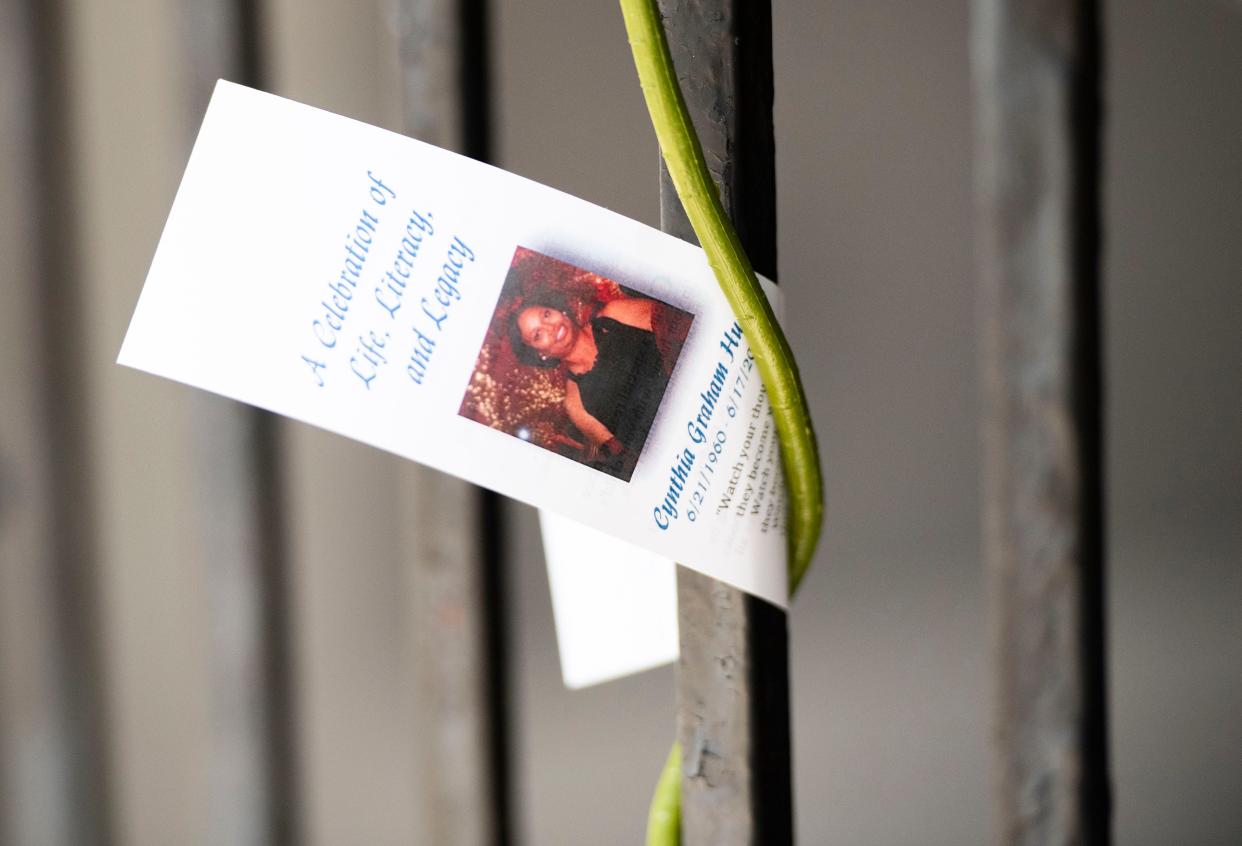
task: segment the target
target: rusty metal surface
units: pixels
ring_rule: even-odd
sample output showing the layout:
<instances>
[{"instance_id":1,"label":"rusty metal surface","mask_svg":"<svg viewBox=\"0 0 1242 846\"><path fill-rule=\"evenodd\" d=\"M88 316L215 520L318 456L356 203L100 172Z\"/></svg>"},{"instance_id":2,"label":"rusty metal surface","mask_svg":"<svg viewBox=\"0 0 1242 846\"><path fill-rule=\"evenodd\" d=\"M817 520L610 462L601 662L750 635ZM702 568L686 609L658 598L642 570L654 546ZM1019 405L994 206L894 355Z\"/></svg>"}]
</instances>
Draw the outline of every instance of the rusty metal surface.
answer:
<instances>
[{"instance_id":1,"label":"rusty metal surface","mask_svg":"<svg viewBox=\"0 0 1242 846\"><path fill-rule=\"evenodd\" d=\"M787 629L784 611L684 567L678 569L680 659L677 667L678 735L683 751L682 812L683 842L689 846L745 844L776 846L792 842ZM775 278L775 171L773 154L771 24L768 2L673 2L660 3L680 83L726 207L757 271ZM694 235L666 172L661 173L661 225L665 231L694 242Z\"/></svg>"},{"instance_id":2,"label":"rusty metal surface","mask_svg":"<svg viewBox=\"0 0 1242 846\"><path fill-rule=\"evenodd\" d=\"M1106 844L1111 838L1105 714L1099 264L1099 15L1095 2L977 0L972 11L976 111L978 228L985 388L985 551L990 584L993 650L996 674L995 756L998 843L1027 846Z\"/></svg>"},{"instance_id":3,"label":"rusty metal surface","mask_svg":"<svg viewBox=\"0 0 1242 846\"><path fill-rule=\"evenodd\" d=\"M399 484L407 522L402 543L411 575L413 626L419 699L418 752L423 775L425 832L429 842L451 846L488 846L510 842L507 754L504 733L506 700L502 650L498 550L500 508L497 496L428 468L404 465ZM485 4L479 0L399 0L393 28L399 52L405 131L413 137L484 160L488 155L488 82Z\"/></svg>"}]
</instances>

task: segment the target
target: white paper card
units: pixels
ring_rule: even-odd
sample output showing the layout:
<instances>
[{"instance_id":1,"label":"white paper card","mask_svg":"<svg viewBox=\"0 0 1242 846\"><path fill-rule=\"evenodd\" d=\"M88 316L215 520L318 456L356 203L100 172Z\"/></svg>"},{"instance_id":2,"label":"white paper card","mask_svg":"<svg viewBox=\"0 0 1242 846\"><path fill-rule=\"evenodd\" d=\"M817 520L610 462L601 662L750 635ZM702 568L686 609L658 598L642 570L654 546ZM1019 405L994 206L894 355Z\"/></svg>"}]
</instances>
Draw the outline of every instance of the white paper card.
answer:
<instances>
[{"instance_id":1,"label":"white paper card","mask_svg":"<svg viewBox=\"0 0 1242 846\"><path fill-rule=\"evenodd\" d=\"M676 660L679 651L677 617L675 563L661 556L544 510L540 516L563 677L566 687L577 689L645 670ZM596 549L590 556L582 556L582 549Z\"/></svg>"},{"instance_id":2,"label":"white paper card","mask_svg":"<svg viewBox=\"0 0 1242 846\"><path fill-rule=\"evenodd\" d=\"M622 216L522 178L384 130L223 81L216 88L119 357L122 363L293 417L468 479L690 566L784 607L786 603L784 495L772 418L747 346L701 250Z\"/></svg>"}]
</instances>

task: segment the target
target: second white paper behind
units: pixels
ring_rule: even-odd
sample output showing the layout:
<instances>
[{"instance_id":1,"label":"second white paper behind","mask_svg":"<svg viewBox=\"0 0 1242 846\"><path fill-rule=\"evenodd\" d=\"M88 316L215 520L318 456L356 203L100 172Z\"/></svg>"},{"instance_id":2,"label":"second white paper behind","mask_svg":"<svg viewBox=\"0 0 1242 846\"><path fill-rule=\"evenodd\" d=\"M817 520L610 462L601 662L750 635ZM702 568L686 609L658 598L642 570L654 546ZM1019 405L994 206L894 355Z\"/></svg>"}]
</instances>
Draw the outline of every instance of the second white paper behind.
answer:
<instances>
[{"instance_id":1,"label":"second white paper behind","mask_svg":"<svg viewBox=\"0 0 1242 846\"><path fill-rule=\"evenodd\" d=\"M669 663L679 654L675 563L654 553L549 512L539 512L564 685L576 689L608 681ZM582 555L584 547L598 550L590 555Z\"/></svg>"}]
</instances>

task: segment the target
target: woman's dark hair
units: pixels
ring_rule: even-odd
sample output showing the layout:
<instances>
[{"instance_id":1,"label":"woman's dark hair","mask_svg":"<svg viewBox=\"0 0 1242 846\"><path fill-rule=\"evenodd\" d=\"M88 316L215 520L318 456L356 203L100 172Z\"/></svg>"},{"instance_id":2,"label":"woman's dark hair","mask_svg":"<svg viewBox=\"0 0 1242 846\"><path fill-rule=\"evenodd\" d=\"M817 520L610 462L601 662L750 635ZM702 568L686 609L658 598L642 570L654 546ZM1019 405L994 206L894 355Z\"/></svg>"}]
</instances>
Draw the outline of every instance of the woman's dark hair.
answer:
<instances>
[{"instance_id":1,"label":"woman's dark hair","mask_svg":"<svg viewBox=\"0 0 1242 846\"><path fill-rule=\"evenodd\" d=\"M543 290L524 300L511 314L508 321L508 334L511 347L518 361L523 364L545 368L552 368L560 365L560 358L544 358L527 344L521 333L518 321L520 314L528 308L534 307L538 308L547 307L559 311L577 322L565 296L561 291Z\"/></svg>"}]
</instances>

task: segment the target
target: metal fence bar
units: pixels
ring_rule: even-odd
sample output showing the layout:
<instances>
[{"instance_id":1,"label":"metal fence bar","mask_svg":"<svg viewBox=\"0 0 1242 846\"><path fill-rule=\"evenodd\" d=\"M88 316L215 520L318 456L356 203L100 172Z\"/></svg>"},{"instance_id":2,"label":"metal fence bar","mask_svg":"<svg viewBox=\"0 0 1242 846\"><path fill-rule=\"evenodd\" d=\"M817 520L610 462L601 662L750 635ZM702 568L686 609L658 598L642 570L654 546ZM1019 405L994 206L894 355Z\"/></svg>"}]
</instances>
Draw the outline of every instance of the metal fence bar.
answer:
<instances>
[{"instance_id":1,"label":"metal fence bar","mask_svg":"<svg viewBox=\"0 0 1242 846\"><path fill-rule=\"evenodd\" d=\"M1099 11L1094 0L974 0L973 19L980 255L985 383L985 548L991 587L992 639L998 677L996 695L998 842L1028 846L1107 844L1111 837L1105 712L1099 250Z\"/></svg>"},{"instance_id":2,"label":"metal fence bar","mask_svg":"<svg viewBox=\"0 0 1242 846\"><path fill-rule=\"evenodd\" d=\"M0 1L0 186L0 256L4 256L6 306L0 310L0 562L0 844L61 846L110 843L111 829L107 800L95 582L90 565L90 515L81 507L85 485L81 469L85 449L72 362L81 322L71 294L72 262L63 244L74 234L67 161L63 6L59 2Z\"/></svg>"},{"instance_id":3,"label":"metal fence bar","mask_svg":"<svg viewBox=\"0 0 1242 846\"><path fill-rule=\"evenodd\" d=\"M793 843L786 614L779 609L696 572L678 568L680 655L678 666L678 735L683 751L682 812L683 843L689 844L761 844L768 846ZM739 0L663 0L660 5L682 89L725 205L757 271L775 279L776 268L774 142L772 120L771 3ZM666 231L693 242L694 235L667 174L661 170L661 226Z\"/></svg>"},{"instance_id":4,"label":"metal fence bar","mask_svg":"<svg viewBox=\"0 0 1242 846\"><path fill-rule=\"evenodd\" d=\"M294 764L289 617L276 465L276 440L272 415L197 391L189 400L196 430L194 463L201 477L201 508L208 593L212 751L209 781L212 843L283 845L298 842ZM185 47L185 122L187 147L192 140L218 77L256 86L262 86L258 7L254 0L181 0L178 39Z\"/></svg>"},{"instance_id":5,"label":"metal fence bar","mask_svg":"<svg viewBox=\"0 0 1242 846\"><path fill-rule=\"evenodd\" d=\"M497 497L436 471L411 465L402 469L399 484L407 518L403 546L412 575L412 613L419 698L418 749L423 775L426 832L430 842L452 846L500 846L510 841L506 743L504 737L506 690L502 649L498 555L500 510ZM405 131L416 138L484 160L490 155L486 4L481 0L399 0L396 21L400 59Z\"/></svg>"},{"instance_id":6,"label":"metal fence bar","mask_svg":"<svg viewBox=\"0 0 1242 846\"><path fill-rule=\"evenodd\" d=\"M264 739L264 778L266 785L268 842L275 846L291 846L305 841L304 818L299 773L301 761L297 741L293 592L289 552L287 511L281 474L284 457L279 419L269 412L248 408L246 442L254 495L252 518L256 527L255 570L251 575L257 595L262 635L253 654L262 664L261 674ZM243 83L263 89L267 84L264 5L258 0L231 0L236 10L232 30L237 78Z\"/></svg>"}]
</instances>

